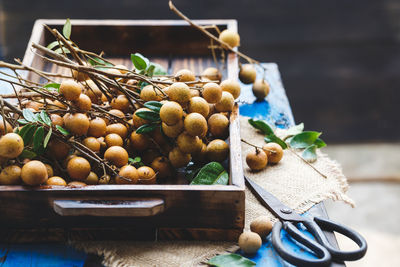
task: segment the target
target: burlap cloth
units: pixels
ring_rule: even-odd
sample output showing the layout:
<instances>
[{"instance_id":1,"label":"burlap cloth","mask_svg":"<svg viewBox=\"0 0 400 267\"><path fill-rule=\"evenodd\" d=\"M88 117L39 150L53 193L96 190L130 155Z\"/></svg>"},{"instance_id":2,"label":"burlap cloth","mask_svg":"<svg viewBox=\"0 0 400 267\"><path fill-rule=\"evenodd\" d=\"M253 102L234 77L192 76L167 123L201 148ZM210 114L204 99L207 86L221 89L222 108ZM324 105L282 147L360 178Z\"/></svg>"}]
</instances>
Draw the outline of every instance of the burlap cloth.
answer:
<instances>
[{"instance_id":1,"label":"burlap cloth","mask_svg":"<svg viewBox=\"0 0 400 267\"><path fill-rule=\"evenodd\" d=\"M245 155L254 148L246 144L242 144L243 163L245 174L277 197L284 203L299 212L305 212L315 204L329 198L335 200L341 200L353 206L353 201L345 195L348 187L347 181L338 164L319 151L317 161L313 164L319 171L327 176L326 179L290 152L285 150L283 158L279 164L270 166L259 172L251 172L245 163ZM92 241L90 242L73 242L74 246L87 252L104 256L103 264L109 266L195 266L207 261L212 256L234 250L237 248L235 243L227 242L204 242L174 241L150 242ZM251 221L258 216L268 215L272 220L276 220L257 200L250 191L246 188L246 197L245 228L248 229ZM264 144L263 135L257 132L248 123L246 117L241 117L241 136L248 141L259 146ZM284 130L277 130L276 135L284 135Z\"/></svg>"}]
</instances>

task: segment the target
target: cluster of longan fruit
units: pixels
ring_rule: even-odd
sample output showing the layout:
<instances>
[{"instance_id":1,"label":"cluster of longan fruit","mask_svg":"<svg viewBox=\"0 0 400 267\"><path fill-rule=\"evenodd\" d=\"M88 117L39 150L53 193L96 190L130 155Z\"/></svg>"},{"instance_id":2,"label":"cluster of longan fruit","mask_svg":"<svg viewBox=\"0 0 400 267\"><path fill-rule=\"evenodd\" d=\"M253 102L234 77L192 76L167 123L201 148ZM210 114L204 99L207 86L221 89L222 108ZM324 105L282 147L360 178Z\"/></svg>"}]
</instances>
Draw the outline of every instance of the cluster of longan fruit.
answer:
<instances>
[{"instance_id":1,"label":"cluster of longan fruit","mask_svg":"<svg viewBox=\"0 0 400 267\"><path fill-rule=\"evenodd\" d=\"M250 152L246 155L246 162L250 169L254 171L259 171L263 169L267 166L268 163L272 164L276 164L277 163L282 159L283 155L283 150L281 146L279 144L271 142L266 144L262 147L262 149L256 147L254 151Z\"/></svg>"},{"instance_id":2,"label":"cluster of longan fruit","mask_svg":"<svg viewBox=\"0 0 400 267\"><path fill-rule=\"evenodd\" d=\"M252 254L256 253L262 244L262 240L264 240L271 231L273 226L272 222L270 220L267 216L260 216L251 222L250 227L250 231L245 231L240 235L238 240L238 244L242 251L247 254Z\"/></svg>"}]
</instances>

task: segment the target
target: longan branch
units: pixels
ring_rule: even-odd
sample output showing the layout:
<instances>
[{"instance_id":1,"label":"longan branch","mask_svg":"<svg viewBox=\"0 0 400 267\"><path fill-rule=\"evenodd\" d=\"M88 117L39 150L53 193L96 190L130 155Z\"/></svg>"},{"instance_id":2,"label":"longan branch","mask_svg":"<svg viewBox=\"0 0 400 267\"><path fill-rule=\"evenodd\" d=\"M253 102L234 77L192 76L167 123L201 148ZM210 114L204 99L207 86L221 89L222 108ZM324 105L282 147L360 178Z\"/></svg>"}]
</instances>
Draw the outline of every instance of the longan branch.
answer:
<instances>
[{"instance_id":1,"label":"longan branch","mask_svg":"<svg viewBox=\"0 0 400 267\"><path fill-rule=\"evenodd\" d=\"M295 152L295 151L292 150L292 148L288 148L288 150L301 160L312 168L323 177L326 178L327 178L327 176L319 171L319 170L306 160Z\"/></svg>"},{"instance_id":2,"label":"longan branch","mask_svg":"<svg viewBox=\"0 0 400 267\"><path fill-rule=\"evenodd\" d=\"M261 149L267 151L271 153L275 153L274 154L277 152L269 149L266 149L262 147L252 144L247 141L243 139L241 139L241 143L242 142L248 145L249 145L258 149Z\"/></svg>"}]
</instances>

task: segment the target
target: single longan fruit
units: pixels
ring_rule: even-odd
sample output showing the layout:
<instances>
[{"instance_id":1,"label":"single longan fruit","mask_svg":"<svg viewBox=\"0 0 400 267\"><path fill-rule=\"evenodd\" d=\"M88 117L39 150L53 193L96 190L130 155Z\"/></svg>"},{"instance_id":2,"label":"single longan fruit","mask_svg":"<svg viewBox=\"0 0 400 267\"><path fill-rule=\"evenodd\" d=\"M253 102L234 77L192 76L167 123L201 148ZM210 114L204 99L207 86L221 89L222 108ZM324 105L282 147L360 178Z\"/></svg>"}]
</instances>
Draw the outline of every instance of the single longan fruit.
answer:
<instances>
[{"instance_id":1,"label":"single longan fruit","mask_svg":"<svg viewBox=\"0 0 400 267\"><path fill-rule=\"evenodd\" d=\"M100 143L95 137L86 137L82 142L82 144L91 150L96 153L99 153L100 151L101 144Z\"/></svg>"},{"instance_id":2,"label":"single longan fruit","mask_svg":"<svg viewBox=\"0 0 400 267\"><path fill-rule=\"evenodd\" d=\"M250 169L254 171L258 171L264 169L266 166L268 162L268 158L266 153L263 150L257 149L253 152L249 152L246 157L246 162Z\"/></svg>"},{"instance_id":3,"label":"single longan fruit","mask_svg":"<svg viewBox=\"0 0 400 267\"><path fill-rule=\"evenodd\" d=\"M80 113L76 113L74 114L69 116L65 122L64 118L65 127L74 135L80 136L88 134L87 133L89 128L90 122L88 118L85 114Z\"/></svg>"},{"instance_id":4,"label":"single longan fruit","mask_svg":"<svg viewBox=\"0 0 400 267\"><path fill-rule=\"evenodd\" d=\"M115 133L119 135L124 139L127 137L128 131L127 127L120 123L114 123L116 124L111 124L106 127L106 133L107 135L113 133Z\"/></svg>"},{"instance_id":5,"label":"single longan fruit","mask_svg":"<svg viewBox=\"0 0 400 267\"><path fill-rule=\"evenodd\" d=\"M202 142L202 146L200 150L195 152L191 154L192 156L192 160L197 163L202 163L207 161L207 145L203 143Z\"/></svg>"},{"instance_id":6,"label":"single longan fruit","mask_svg":"<svg viewBox=\"0 0 400 267\"><path fill-rule=\"evenodd\" d=\"M116 109L112 109L108 112L111 114L122 119L126 117L125 116L124 112L120 111L122 110Z\"/></svg>"},{"instance_id":7,"label":"single longan fruit","mask_svg":"<svg viewBox=\"0 0 400 267\"><path fill-rule=\"evenodd\" d=\"M273 226L271 221L270 220L267 216L260 216L251 222L250 227L251 231L258 234L262 239L266 237L271 231Z\"/></svg>"},{"instance_id":8,"label":"single longan fruit","mask_svg":"<svg viewBox=\"0 0 400 267\"><path fill-rule=\"evenodd\" d=\"M194 97L193 97L190 99L188 109L189 113L193 113L195 112L200 114L207 118L208 115L210 110L208 102L203 98L198 96Z\"/></svg>"},{"instance_id":9,"label":"single longan fruit","mask_svg":"<svg viewBox=\"0 0 400 267\"><path fill-rule=\"evenodd\" d=\"M68 144L61 141L58 139L54 138L49 142L48 146L48 150L51 156L57 158L55 159L59 160L63 159L67 157L69 153L70 147Z\"/></svg>"},{"instance_id":10,"label":"single longan fruit","mask_svg":"<svg viewBox=\"0 0 400 267\"><path fill-rule=\"evenodd\" d=\"M72 72L72 74L73 78L77 80L78 81L84 81L88 79L89 79L89 77L86 73L77 71L78 70L73 69ZM84 65L86 65L85 62Z\"/></svg>"},{"instance_id":11,"label":"single longan fruit","mask_svg":"<svg viewBox=\"0 0 400 267\"><path fill-rule=\"evenodd\" d=\"M54 171L51 165L49 164L44 164L46 167L48 175L48 177L50 177L54 176Z\"/></svg>"},{"instance_id":12,"label":"single longan fruit","mask_svg":"<svg viewBox=\"0 0 400 267\"><path fill-rule=\"evenodd\" d=\"M218 139L216 139L212 141L207 145L207 156L210 161L216 161L220 162L225 160L228 156L229 152L229 146L224 140Z\"/></svg>"},{"instance_id":13,"label":"single longan fruit","mask_svg":"<svg viewBox=\"0 0 400 267\"><path fill-rule=\"evenodd\" d=\"M262 100L269 94L270 88L267 82L263 80L256 80L253 85L252 88L253 93L259 102L260 101Z\"/></svg>"},{"instance_id":14,"label":"single longan fruit","mask_svg":"<svg viewBox=\"0 0 400 267\"><path fill-rule=\"evenodd\" d=\"M75 157L77 157L77 155L75 154L70 154L72 155L68 155L64 160L63 163L63 167L66 168L67 168L67 165L70 160Z\"/></svg>"},{"instance_id":15,"label":"single longan fruit","mask_svg":"<svg viewBox=\"0 0 400 267\"><path fill-rule=\"evenodd\" d=\"M72 80L64 80L61 84L59 90L59 92L63 95L66 100L72 101L77 100L82 92L82 86L78 83Z\"/></svg>"},{"instance_id":16,"label":"single longan fruit","mask_svg":"<svg viewBox=\"0 0 400 267\"><path fill-rule=\"evenodd\" d=\"M216 113L216 114L211 115L208 120L208 128L210 133L215 137L224 139L228 137L229 133L229 120L227 117L220 113Z\"/></svg>"},{"instance_id":17,"label":"single longan fruit","mask_svg":"<svg viewBox=\"0 0 400 267\"><path fill-rule=\"evenodd\" d=\"M131 133L130 140L130 144L133 149L139 151L143 151L147 149L149 147L150 143L150 139L144 134L139 134L135 131Z\"/></svg>"},{"instance_id":18,"label":"single longan fruit","mask_svg":"<svg viewBox=\"0 0 400 267\"><path fill-rule=\"evenodd\" d=\"M7 133L11 133L13 130L11 125L6 121L6 130L4 127L4 122L2 118L0 118L0 137L6 134Z\"/></svg>"},{"instance_id":19,"label":"single longan fruit","mask_svg":"<svg viewBox=\"0 0 400 267\"><path fill-rule=\"evenodd\" d=\"M191 98L195 97L199 97L200 95L200 91L196 89L190 89L190 96Z\"/></svg>"},{"instance_id":20,"label":"single longan fruit","mask_svg":"<svg viewBox=\"0 0 400 267\"><path fill-rule=\"evenodd\" d=\"M90 110L91 108L92 102L88 95L82 94L80 94L79 98L77 100L73 101L74 105L82 112L84 113Z\"/></svg>"},{"instance_id":21,"label":"single longan fruit","mask_svg":"<svg viewBox=\"0 0 400 267\"><path fill-rule=\"evenodd\" d=\"M184 127L185 129L190 135L195 136L201 136L201 137L206 135L208 129L207 122L204 116L198 113L189 113L184 120Z\"/></svg>"},{"instance_id":22,"label":"single longan fruit","mask_svg":"<svg viewBox=\"0 0 400 267\"><path fill-rule=\"evenodd\" d=\"M241 66L239 73L239 80L245 84L250 84L255 82L256 78L256 70L252 64L245 64Z\"/></svg>"},{"instance_id":23,"label":"single longan fruit","mask_svg":"<svg viewBox=\"0 0 400 267\"><path fill-rule=\"evenodd\" d=\"M137 183L139 178L139 174L137 170L134 166L128 165L126 165L122 167L119 173L119 176L116 176L115 180L117 184L135 184Z\"/></svg>"},{"instance_id":24,"label":"single longan fruit","mask_svg":"<svg viewBox=\"0 0 400 267\"><path fill-rule=\"evenodd\" d=\"M151 85L146 85L148 86L143 87L140 93L140 97L143 101L147 102L148 101L161 101L162 99L162 94L159 90L155 88Z\"/></svg>"},{"instance_id":25,"label":"single longan fruit","mask_svg":"<svg viewBox=\"0 0 400 267\"><path fill-rule=\"evenodd\" d=\"M85 187L87 184L83 182L79 181L73 181L69 183L68 182L68 186L74 188Z\"/></svg>"},{"instance_id":26,"label":"single longan fruit","mask_svg":"<svg viewBox=\"0 0 400 267\"><path fill-rule=\"evenodd\" d=\"M185 167L189 163L191 159L191 155L183 152L177 147L175 147L170 151L168 156L169 160L174 167L176 168Z\"/></svg>"},{"instance_id":27,"label":"single longan fruit","mask_svg":"<svg viewBox=\"0 0 400 267\"><path fill-rule=\"evenodd\" d=\"M65 105L58 100L55 100L53 103L53 105L61 109L65 109L66 107L66 105Z\"/></svg>"},{"instance_id":28,"label":"single longan fruit","mask_svg":"<svg viewBox=\"0 0 400 267\"><path fill-rule=\"evenodd\" d=\"M6 134L0 138L0 157L9 158L15 158L19 156L22 152L24 148L24 142L20 135L19 135L15 133L8 133Z\"/></svg>"},{"instance_id":29,"label":"single longan fruit","mask_svg":"<svg viewBox=\"0 0 400 267\"><path fill-rule=\"evenodd\" d=\"M155 184L156 182L156 175L155 171L151 168L147 166L143 166L137 169L139 176L139 183L142 184Z\"/></svg>"},{"instance_id":30,"label":"single longan fruit","mask_svg":"<svg viewBox=\"0 0 400 267\"><path fill-rule=\"evenodd\" d=\"M181 106L181 105L176 102L171 101L167 101L169 102L164 103L161 108L160 111L160 117L162 121L168 125L173 125L177 124L181 119L182 121L183 114L183 110Z\"/></svg>"},{"instance_id":31,"label":"single longan fruit","mask_svg":"<svg viewBox=\"0 0 400 267\"><path fill-rule=\"evenodd\" d=\"M279 144L271 142L266 144L262 147L265 153L267 154L268 160L269 163L273 163L275 164L279 162L282 159L283 155L283 150L281 146Z\"/></svg>"},{"instance_id":32,"label":"single longan fruit","mask_svg":"<svg viewBox=\"0 0 400 267\"><path fill-rule=\"evenodd\" d=\"M95 83L91 80L88 80L83 83L83 84L87 89L86 88L85 94L88 95L92 102L95 103L99 104L102 100L103 93L102 92Z\"/></svg>"},{"instance_id":33,"label":"single longan fruit","mask_svg":"<svg viewBox=\"0 0 400 267\"><path fill-rule=\"evenodd\" d=\"M219 36L219 40L227 44L232 48L236 47L240 45L240 37L238 33L234 31L227 29L226 29L222 31Z\"/></svg>"},{"instance_id":34,"label":"single longan fruit","mask_svg":"<svg viewBox=\"0 0 400 267\"><path fill-rule=\"evenodd\" d=\"M181 82L176 82L169 86L168 93L169 99L178 103L182 105L184 105L188 103L191 97L191 93L189 88L185 83Z\"/></svg>"},{"instance_id":35,"label":"single longan fruit","mask_svg":"<svg viewBox=\"0 0 400 267\"><path fill-rule=\"evenodd\" d=\"M55 114L51 114L50 117L51 120L53 125L58 125L62 127L63 127L64 123L64 122L63 118L59 115Z\"/></svg>"},{"instance_id":36,"label":"single longan fruit","mask_svg":"<svg viewBox=\"0 0 400 267\"><path fill-rule=\"evenodd\" d=\"M0 184L3 185L16 185L21 183L21 169L19 166L15 165L11 165L6 167L1 171L0 176Z\"/></svg>"},{"instance_id":37,"label":"single longan fruit","mask_svg":"<svg viewBox=\"0 0 400 267\"><path fill-rule=\"evenodd\" d=\"M118 167L121 167L127 164L128 163L128 159L129 157L127 151L123 148L119 146L112 146L107 149L104 154L104 159L105 159L110 162L114 165Z\"/></svg>"},{"instance_id":38,"label":"single longan fruit","mask_svg":"<svg viewBox=\"0 0 400 267\"><path fill-rule=\"evenodd\" d=\"M128 112L130 106L130 102L129 101L125 95L118 95L117 97L112 100L110 104L113 109L116 109L126 113L127 112Z\"/></svg>"},{"instance_id":39,"label":"single longan fruit","mask_svg":"<svg viewBox=\"0 0 400 267\"><path fill-rule=\"evenodd\" d=\"M222 90L220 86L218 84L214 83L211 82L204 85L203 88L202 94L204 99L209 103L218 103L220 100L222 96Z\"/></svg>"},{"instance_id":40,"label":"single longan fruit","mask_svg":"<svg viewBox=\"0 0 400 267\"><path fill-rule=\"evenodd\" d=\"M240 84L236 81L229 79L222 81L220 85L223 91L225 91L231 93L234 98L235 99L236 99L240 96L241 90Z\"/></svg>"},{"instance_id":41,"label":"single longan fruit","mask_svg":"<svg viewBox=\"0 0 400 267\"><path fill-rule=\"evenodd\" d=\"M119 146L123 147L123 143L124 143L122 138L118 134L113 133L106 135L106 137L104 139L105 142L107 147L115 146Z\"/></svg>"},{"instance_id":42,"label":"single longan fruit","mask_svg":"<svg viewBox=\"0 0 400 267\"><path fill-rule=\"evenodd\" d=\"M256 233L252 232L243 232L239 237L238 244L242 251L247 254L252 254L256 253L261 246L262 245L262 241L260 236Z\"/></svg>"},{"instance_id":43,"label":"single longan fruit","mask_svg":"<svg viewBox=\"0 0 400 267\"><path fill-rule=\"evenodd\" d=\"M22 168L21 173L21 177L24 183L32 186L39 185L46 182L48 178L47 170L45 165L41 162L36 160L32 160L25 164Z\"/></svg>"},{"instance_id":44,"label":"single longan fruit","mask_svg":"<svg viewBox=\"0 0 400 267\"><path fill-rule=\"evenodd\" d=\"M183 132L184 126L184 124L182 120L180 120L177 124L173 125L167 125L166 123L162 122L162 129L164 134L168 137L172 138L176 138L179 134Z\"/></svg>"},{"instance_id":45,"label":"single longan fruit","mask_svg":"<svg viewBox=\"0 0 400 267\"><path fill-rule=\"evenodd\" d=\"M216 110L219 112L229 112L233 110L234 104L234 98L231 93L224 91L223 90L221 100L217 103L215 105Z\"/></svg>"},{"instance_id":46,"label":"single longan fruit","mask_svg":"<svg viewBox=\"0 0 400 267\"><path fill-rule=\"evenodd\" d=\"M89 126L87 135L88 134L89 136L98 137L96 138L104 136L106 133L106 128L107 126L105 121L103 120L105 119L99 118L98 117L96 118L91 120Z\"/></svg>"},{"instance_id":47,"label":"single longan fruit","mask_svg":"<svg viewBox=\"0 0 400 267\"><path fill-rule=\"evenodd\" d=\"M88 176L86 178L84 182L88 185L97 185L99 180L98 175L96 173L92 172L90 172Z\"/></svg>"},{"instance_id":48,"label":"single longan fruit","mask_svg":"<svg viewBox=\"0 0 400 267\"><path fill-rule=\"evenodd\" d=\"M67 166L67 171L71 179L77 180L84 181L89 174L91 170L91 166L89 162L89 161L82 157L77 156L69 160Z\"/></svg>"},{"instance_id":49,"label":"single longan fruit","mask_svg":"<svg viewBox=\"0 0 400 267\"><path fill-rule=\"evenodd\" d=\"M216 68L214 67L210 67L206 69L202 72L202 77L208 78L210 80L221 80L222 76L221 72Z\"/></svg>"},{"instance_id":50,"label":"single longan fruit","mask_svg":"<svg viewBox=\"0 0 400 267\"><path fill-rule=\"evenodd\" d=\"M58 176L54 176L50 177L46 182L46 185L57 186L65 186L67 185L66 181L62 178Z\"/></svg>"},{"instance_id":51,"label":"single longan fruit","mask_svg":"<svg viewBox=\"0 0 400 267\"><path fill-rule=\"evenodd\" d=\"M169 161L168 158L164 157L165 156L161 156L154 159L151 164L151 168L156 172L157 172L157 176L160 180L161 179L168 177L172 174L171 166Z\"/></svg>"},{"instance_id":52,"label":"single longan fruit","mask_svg":"<svg viewBox=\"0 0 400 267\"><path fill-rule=\"evenodd\" d=\"M150 109L146 108L140 108L138 109L134 112L134 113L132 117L133 124L135 128L138 128L143 125L148 123L148 121L144 119L137 116L137 112L144 111L150 111Z\"/></svg>"},{"instance_id":53,"label":"single longan fruit","mask_svg":"<svg viewBox=\"0 0 400 267\"><path fill-rule=\"evenodd\" d=\"M194 74L191 70L185 69L180 69L175 75L175 80L178 82L188 82L195 81L196 79Z\"/></svg>"},{"instance_id":54,"label":"single longan fruit","mask_svg":"<svg viewBox=\"0 0 400 267\"><path fill-rule=\"evenodd\" d=\"M31 109L34 112L40 111L38 110L43 107L43 104L41 103L39 103L35 101L29 101L25 104L25 108L27 109Z\"/></svg>"},{"instance_id":55,"label":"single longan fruit","mask_svg":"<svg viewBox=\"0 0 400 267\"><path fill-rule=\"evenodd\" d=\"M109 184L111 179L112 178L108 175L104 175L100 177L98 183L98 184L102 185L105 184Z\"/></svg>"},{"instance_id":56,"label":"single longan fruit","mask_svg":"<svg viewBox=\"0 0 400 267\"><path fill-rule=\"evenodd\" d=\"M202 144L202 143L201 139L197 136L193 136L186 132L184 132L180 134L177 139L177 144L181 152L190 154L195 152L201 150Z\"/></svg>"}]
</instances>

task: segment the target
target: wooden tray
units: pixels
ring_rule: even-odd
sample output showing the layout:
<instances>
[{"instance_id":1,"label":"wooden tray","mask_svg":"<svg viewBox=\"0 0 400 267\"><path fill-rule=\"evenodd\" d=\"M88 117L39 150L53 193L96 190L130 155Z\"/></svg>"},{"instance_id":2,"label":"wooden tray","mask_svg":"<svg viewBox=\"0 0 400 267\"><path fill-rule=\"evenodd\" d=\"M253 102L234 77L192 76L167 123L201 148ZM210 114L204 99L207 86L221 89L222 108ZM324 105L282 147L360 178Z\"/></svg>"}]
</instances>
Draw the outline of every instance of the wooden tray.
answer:
<instances>
[{"instance_id":1,"label":"wooden tray","mask_svg":"<svg viewBox=\"0 0 400 267\"><path fill-rule=\"evenodd\" d=\"M144 240L171 239L237 240L244 226L245 193L240 146L240 136L237 104L230 118L230 171L229 185L224 186L218 185L214 186L178 184L158 185L107 185L87 186L83 188L63 188L51 189L20 186L0 186L0 221L3 231L2 237L12 241L30 241L70 239L139 239ZM130 53L139 52L165 67L169 73L175 73L177 69L189 68L200 74L205 67L214 65L209 48L209 40L183 21L165 20L138 21L132 20L72 20L72 39L83 49L98 52L104 51L107 58L118 64L132 65L129 58ZM23 62L27 65L46 70L63 72L67 71L44 62L29 48L32 42L46 45L54 40L44 28L42 24L61 29L65 20L37 20ZM224 78L237 79L238 63L236 56L232 53L227 56ZM199 20L198 24L213 24L236 31L237 27L235 20Z\"/></svg>"}]
</instances>

